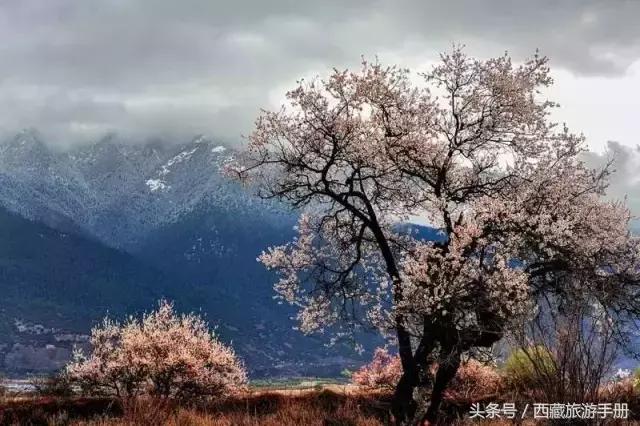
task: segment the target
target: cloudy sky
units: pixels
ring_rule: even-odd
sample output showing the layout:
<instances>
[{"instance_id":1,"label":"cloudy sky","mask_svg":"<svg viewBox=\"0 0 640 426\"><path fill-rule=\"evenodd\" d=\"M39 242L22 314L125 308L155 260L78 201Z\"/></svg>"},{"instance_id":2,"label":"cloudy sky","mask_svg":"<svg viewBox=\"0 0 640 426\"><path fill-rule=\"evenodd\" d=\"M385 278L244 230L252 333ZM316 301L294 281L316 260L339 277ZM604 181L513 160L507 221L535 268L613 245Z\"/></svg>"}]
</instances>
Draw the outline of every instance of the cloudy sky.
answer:
<instances>
[{"instance_id":1,"label":"cloudy sky","mask_svg":"<svg viewBox=\"0 0 640 426\"><path fill-rule=\"evenodd\" d=\"M518 61L538 49L550 58L556 84L548 95L562 105L554 118L587 135L595 163L607 152L621 156L617 184L631 196L640 197L640 140L640 0L610 0L520 1L508 0L470 1L378 0L269 1L163 0L0 0L0 133L10 133L24 127L36 127L50 143L61 145L94 139L111 130L137 138L159 135L182 139L200 132L232 143L248 132L259 108L277 105L298 77L322 74L332 67L342 68L357 65L362 55L409 67L417 72L423 70L454 43L465 43L469 54L483 58L509 51Z\"/></svg>"}]
</instances>

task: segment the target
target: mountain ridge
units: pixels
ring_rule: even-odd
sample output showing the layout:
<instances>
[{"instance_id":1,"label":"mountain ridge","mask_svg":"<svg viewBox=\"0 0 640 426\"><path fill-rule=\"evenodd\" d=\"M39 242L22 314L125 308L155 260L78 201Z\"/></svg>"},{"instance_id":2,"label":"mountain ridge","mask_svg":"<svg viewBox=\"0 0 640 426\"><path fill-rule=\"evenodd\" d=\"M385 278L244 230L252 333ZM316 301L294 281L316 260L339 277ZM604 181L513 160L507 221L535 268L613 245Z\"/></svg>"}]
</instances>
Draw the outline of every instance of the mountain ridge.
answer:
<instances>
[{"instance_id":1,"label":"mountain ridge","mask_svg":"<svg viewBox=\"0 0 640 426\"><path fill-rule=\"evenodd\" d=\"M25 288L0 304L7 313L0 320L8 338L0 337L0 354L4 354L4 368L15 371L47 370L58 366L70 352L71 344L57 342L54 335L38 336L25 335L16 328L15 320L41 325L42 329L63 329L67 333L84 335L105 312L103 303L117 305L133 291L149 288L151 294L134 298L127 308L112 313L120 316L153 308L156 298L169 296L180 310L203 312L222 338L232 342L254 376L273 375L338 374L344 367L358 362L360 356L346 346L328 349L324 337L308 337L293 329L293 308L274 301L272 286L276 278L255 260L267 246L285 243L294 236L295 215L278 204L254 197L239 185L226 179L219 171L234 156L234 149L200 136L181 144L165 144L155 141L143 144L128 144L112 134L94 143L59 152L51 149L33 132L24 132L0 144L0 206L11 218L19 219L26 236L47 230L48 246L72 252L77 264L60 261L59 266L43 260L42 248L33 243L13 249L27 253L35 260L30 263L6 251L0 261L0 277L10 261L28 265L33 274L9 277L2 284L7 288ZM47 288L39 282L49 269L57 269L78 286L73 292L86 294L82 302L87 314L49 293L63 287L59 278ZM114 261L110 265L99 257L92 262L105 266L79 279L77 275L96 253L123 253L123 258L104 256ZM56 362L47 363L42 351L52 345L62 351ZM104 277L111 277L130 286L98 287ZM74 252L73 247L64 244L64 238L77 238L86 253ZM117 271L130 261L130 277L140 277L134 284ZM46 298L55 315L48 315L38 307Z\"/></svg>"}]
</instances>

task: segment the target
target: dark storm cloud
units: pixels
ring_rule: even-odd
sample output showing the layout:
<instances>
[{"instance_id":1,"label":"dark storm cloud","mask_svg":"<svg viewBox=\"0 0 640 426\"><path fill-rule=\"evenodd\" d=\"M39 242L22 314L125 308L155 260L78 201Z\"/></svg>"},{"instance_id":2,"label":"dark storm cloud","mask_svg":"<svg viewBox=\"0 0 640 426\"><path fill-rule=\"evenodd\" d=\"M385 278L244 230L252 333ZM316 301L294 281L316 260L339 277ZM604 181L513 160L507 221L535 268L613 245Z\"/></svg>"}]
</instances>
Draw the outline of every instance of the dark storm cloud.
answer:
<instances>
[{"instance_id":1,"label":"dark storm cloud","mask_svg":"<svg viewBox=\"0 0 640 426\"><path fill-rule=\"evenodd\" d=\"M248 131L258 108L266 106L302 75L322 73L330 66L342 67L357 64L361 54L371 56L379 53L381 60L429 61L453 43L466 43L471 54L496 55L507 49L519 59L539 48L553 59L554 66L589 75L621 75L640 55L640 31L637 25L640 1L466 1L448 2L406 1L209 1L125 0L91 1L12 0L0 2L0 128L8 132L21 127L36 127L62 144L71 139L95 137L108 130L146 134L184 135L202 132L234 140Z\"/></svg>"}]
</instances>

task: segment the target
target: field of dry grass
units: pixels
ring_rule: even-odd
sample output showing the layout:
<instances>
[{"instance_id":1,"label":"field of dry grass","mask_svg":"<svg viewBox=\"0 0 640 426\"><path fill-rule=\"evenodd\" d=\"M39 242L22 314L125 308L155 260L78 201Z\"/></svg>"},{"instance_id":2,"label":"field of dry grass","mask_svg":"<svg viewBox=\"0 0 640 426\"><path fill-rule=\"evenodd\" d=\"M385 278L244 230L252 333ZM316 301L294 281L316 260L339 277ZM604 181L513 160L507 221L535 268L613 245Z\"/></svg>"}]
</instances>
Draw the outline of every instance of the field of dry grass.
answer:
<instances>
[{"instance_id":1,"label":"field of dry grass","mask_svg":"<svg viewBox=\"0 0 640 426\"><path fill-rule=\"evenodd\" d=\"M154 410L145 401L127 411L126 415L119 419L95 420L87 422L77 422L76 425L98 426L103 425L152 425L163 424L171 426L187 425L200 426L209 425L213 426L294 425L351 425L356 426L388 424L387 404L370 397L341 394L331 391L319 391L297 392L289 394L282 392L266 392L255 395L249 395L201 409Z\"/></svg>"},{"instance_id":2,"label":"field of dry grass","mask_svg":"<svg viewBox=\"0 0 640 426\"><path fill-rule=\"evenodd\" d=\"M51 397L15 398L6 399L0 406L0 424L11 425L15 424L80 425L92 426L107 425L210 425L214 426L231 425L379 425L389 424L388 397L375 393L358 393L351 387L336 387L331 389L266 390L252 391L227 400L191 408L177 407L157 400L143 399L125 406L111 399L103 398L55 398Z\"/></svg>"},{"instance_id":3,"label":"field of dry grass","mask_svg":"<svg viewBox=\"0 0 640 426\"><path fill-rule=\"evenodd\" d=\"M363 391L354 386L327 385L322 388L298 389L266 389L252 390L231 398L197 407L179 407L159 400L143 399L124 405L112 399L104 398L13 396L5 396L0 403L0 425L103 426L155 426L159 425L176 426L289 426L298 425L321 426L344 426L384 425L393 424L389 411L390 405L389 393ZM510 421L500 420L477 422L468 419L468 402L448 401L444 408L448 416L441 424L448 425L490 425L497 426L514 424ZM539 424L532 421L526 421L518 424L527 425ZM606 423L609 424L639 424L635 422Z\"/></svg>"}]
</instances>

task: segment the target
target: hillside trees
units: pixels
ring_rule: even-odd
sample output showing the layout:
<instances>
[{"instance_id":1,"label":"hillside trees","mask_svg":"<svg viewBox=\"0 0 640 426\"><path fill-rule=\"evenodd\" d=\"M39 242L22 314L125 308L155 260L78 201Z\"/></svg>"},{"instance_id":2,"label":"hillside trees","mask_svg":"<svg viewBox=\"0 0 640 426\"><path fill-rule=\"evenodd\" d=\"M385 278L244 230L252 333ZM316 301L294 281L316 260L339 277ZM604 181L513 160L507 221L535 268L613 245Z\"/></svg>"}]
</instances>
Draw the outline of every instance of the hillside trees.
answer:
<instances>
[{"instance_id":1,"label":"hillside trees","mask_svg":"<svg viewBox=\"0 0 640 426\"><path fill-rule=\"evenodd\" d=\"M509 331L514 319L531 314L540 297L580 300L589 306L599 305L617 322L638 314L638 241L628 234L629 210L621 203L603 201L609 170L591 171L580 160L584 139L549 121L548 114L555 104L543 98L541 91L552 83L546 58L536 55L521 65L514 65L508 55L483 61L470 58L457 47L423 77L423 85L412 84L408 70L365 62L359 72L335 71L325 80L302 81L287 94L288 104L277 111L264 111L257 120L246 150L228 170L240 179L252 181L261 197L279 199L302 211L296 240L283 246L268 248L259 259L281 275L274 288L280 297L300 307L298 318L303 332L338 330L339 334L369 326L395 336L403 372L395 390L393 412L399 423L436 419L443 392L456 373L462 353L493 345ZM399 230L397 224L417 214L426 218L444 234L442 240L429 242ZM428 371L437 364L435 379Z\"/></svg>"}]
</instances>

